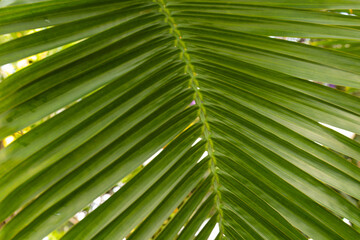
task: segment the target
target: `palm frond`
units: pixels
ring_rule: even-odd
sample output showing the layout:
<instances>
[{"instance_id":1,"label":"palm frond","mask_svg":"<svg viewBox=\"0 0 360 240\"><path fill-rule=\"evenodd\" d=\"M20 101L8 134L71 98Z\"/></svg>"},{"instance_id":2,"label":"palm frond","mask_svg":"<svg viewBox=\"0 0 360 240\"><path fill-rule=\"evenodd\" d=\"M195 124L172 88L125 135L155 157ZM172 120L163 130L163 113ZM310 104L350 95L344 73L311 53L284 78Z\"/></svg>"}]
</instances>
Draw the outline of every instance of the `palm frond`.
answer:
<instances>
[{"instance_id":1,"label":"palm frond","mask_svg":"<svg viewBox=\"0 0 360 240\"><path fill-rule=\"evenodd\" d=\"M101 195L125 178L136 174L106 201L69 230L61 239L183 239L208 239L215 227L219 227L218 239L360 239L360 210L356 203L360 197L360 169L354 163L360 160L360 144L323 125L327 124L359 134L360 110L359 98L315 82L360 88L359 55L348 51L338 51L283 40L274 37L298 37L324 40L322 44L340 43L357 45L360 38L360 16L342 15L332 9L360 9L358 0L289 1L285 0L183 1L179 0L135 1L43 0L38 1L14 1L0 9L0 33L4 34L32 29L37 31L0 44L0 65L14 62L56 48L60 51L12 74L0 82L0 139L35 124L31 130L0 151L0 221L5 221L0 230L0 239L41 239L59 227ZM160 150L164 149L147 164L146 160Z\"/></svg>"}]
</instances>

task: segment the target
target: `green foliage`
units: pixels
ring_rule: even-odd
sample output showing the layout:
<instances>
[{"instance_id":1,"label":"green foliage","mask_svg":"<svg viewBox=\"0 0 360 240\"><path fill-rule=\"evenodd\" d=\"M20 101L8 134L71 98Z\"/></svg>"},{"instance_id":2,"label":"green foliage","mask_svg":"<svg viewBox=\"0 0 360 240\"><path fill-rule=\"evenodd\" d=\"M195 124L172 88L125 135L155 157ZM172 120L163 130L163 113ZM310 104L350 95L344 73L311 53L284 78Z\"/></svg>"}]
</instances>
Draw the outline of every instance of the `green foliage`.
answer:
<instances>
[{"instance_id":1,"label":"green foliage","mask_svg":"<svg viewBox=\"0 0 360 240\"><path fill-rule=\"evenodd\" d=\"M360 158L360 143L321 124L326 124L360 134L360 100L355 96L360 86L360 57L358 53L360 34L360 17L355 15L360 7L359 0L298 0L235 0L229 1L207 0L190 1L110 0L19 0L0 5L0 65L11 63L35 55L37 61L0 81L0 140L24 130L13 143L0 151L0 240L20 239L99 239L208 239L213 229L219 227L218 239L360 239L360 170L357 165ZM107 191L113 195L94 211L89 204ZM306 38L309 45L283 40L287 37ZM73 218L76 213L83 210L89 214L79 222ZM339 14L344 9L354 9L350 15ZM336 85L338 89L323 86L319 82ZM120 183L121 188L116 192L110 189Z\"/></svg>"}]
</instances>

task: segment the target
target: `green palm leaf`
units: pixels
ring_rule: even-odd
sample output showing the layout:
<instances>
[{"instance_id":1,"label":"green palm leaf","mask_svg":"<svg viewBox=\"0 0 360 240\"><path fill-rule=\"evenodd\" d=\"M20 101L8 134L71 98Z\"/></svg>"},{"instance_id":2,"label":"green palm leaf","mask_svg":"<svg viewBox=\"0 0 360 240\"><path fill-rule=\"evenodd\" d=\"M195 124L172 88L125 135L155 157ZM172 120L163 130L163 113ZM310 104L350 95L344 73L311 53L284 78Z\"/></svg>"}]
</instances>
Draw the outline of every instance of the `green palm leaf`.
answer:
<instances>
[{"instance_id":1,"label":"green palm leaf","mask_svg":"<svg viewBox=\"0 0 360 240\"><path fill-rule=\"evenodd\" d=\"M0 152L0 220L4 221L0 230L0 239L41 239L59 227L101 195L127 177L126 183L104 203L69 230L61 239L208 239L214 229L219 228L217 239L360 239L360 211L356 203L360 197L360 170L354 163L360 160L360 144L321 124L327 124L360 134L360 101L356 97L316 83L323 82L360 89L359 56L348 51L336 51L268 37L275 36L330 39L334 42L357 44L360 39L360 17L326 10L347 9L360 9L358 0L289 1L285 0L184 1L178 0L159 1L77 0L40 0L36 1L14 1L0 5L0 33L4 34L36 28L41 30L0 44L0 64L6 64L61 46L61 51L16 72L0 82L0 139L35 124L32 129ZM164 149L148 163L143 163L160 150Z\"/></svg>"}]
</instances>

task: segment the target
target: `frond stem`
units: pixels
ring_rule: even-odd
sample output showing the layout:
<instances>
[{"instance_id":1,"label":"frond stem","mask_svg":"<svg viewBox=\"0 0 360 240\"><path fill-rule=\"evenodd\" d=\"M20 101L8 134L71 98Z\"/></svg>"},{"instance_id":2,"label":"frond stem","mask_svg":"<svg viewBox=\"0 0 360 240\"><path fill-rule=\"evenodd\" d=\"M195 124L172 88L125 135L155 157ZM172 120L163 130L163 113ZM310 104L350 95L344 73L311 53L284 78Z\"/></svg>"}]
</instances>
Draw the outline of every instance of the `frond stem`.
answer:
<instances>
[{"instance_id":1,"label":"frond stem","mask_svg":"<svg viewBox=\"0 0 360 240\"><path fill-rule=\"evenodd\" d=\"M211 132L209 124L206 116L206 109L203 103L203 98L200 89L199 83L196 78L197 74L193 65L185 43L174 19L171 15L170 10L166 6L166 0L154 0L160 7L159 11L165 15L165 22L167 22L170 27L170 33L174 35L175 39L175 46L180 49L180 59L184 61L185 65L184 72L190 76L189 85L194 91L194 99L196 103L199 107L199 118L203 125L202 134L206 141L206 149L210 158L210 170L213 176L213 187L215 194L215 202L218 213L218 219L220 230L220 239L222 239L223 232L222 223L223 216L223 212L221 208L221 194L219 190L220 184L218 175L216 169L216 158L214 154L213 142L211 138Z\"/></svg>"}]
</instances>

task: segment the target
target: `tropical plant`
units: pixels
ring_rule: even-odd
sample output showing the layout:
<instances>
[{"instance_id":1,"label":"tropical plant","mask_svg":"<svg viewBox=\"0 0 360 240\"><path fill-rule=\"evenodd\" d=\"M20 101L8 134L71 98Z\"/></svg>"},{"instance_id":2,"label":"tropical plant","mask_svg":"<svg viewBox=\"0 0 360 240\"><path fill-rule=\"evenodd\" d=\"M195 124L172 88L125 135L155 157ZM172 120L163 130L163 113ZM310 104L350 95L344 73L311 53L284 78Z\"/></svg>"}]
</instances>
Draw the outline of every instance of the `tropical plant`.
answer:
<instances>
[{"instance_id":1,"label":"tropical plant","mask_svg":"<svg viewBox=\"0 0 360 240\"><path fill-rule=\"evenodd\" d=\"M336 9L360 9L360 0L196 0L136 0L55 0L5 1L0 9L0 34L36 29L33 33L0 44L0 65L17 61L30 56L66 45L62 50L12 74L0 82L0 139L34 124L33 128L0 152L0 220L4 221L0 234L0 239L41 239L56 229L98 197L130 174L135 175L104 203L71 228L61 239L80 239L207 239L216 224L220 229L217 239L360 239L360 212L358 206L360 195L360 171L356 164L360 157L360 144L321 124L327 124L359 134L360 106L359 98L316 83L323 82L360 89L360 57L354 54L292 42L270 36L337 40L356 44L360 39L360 18L354 14L342 15ZM162 148L161 153L148 163L143 163Z\"/></svg>"}]
</instances>

